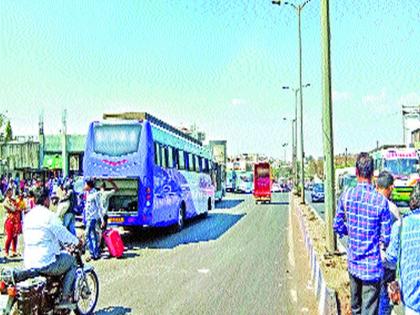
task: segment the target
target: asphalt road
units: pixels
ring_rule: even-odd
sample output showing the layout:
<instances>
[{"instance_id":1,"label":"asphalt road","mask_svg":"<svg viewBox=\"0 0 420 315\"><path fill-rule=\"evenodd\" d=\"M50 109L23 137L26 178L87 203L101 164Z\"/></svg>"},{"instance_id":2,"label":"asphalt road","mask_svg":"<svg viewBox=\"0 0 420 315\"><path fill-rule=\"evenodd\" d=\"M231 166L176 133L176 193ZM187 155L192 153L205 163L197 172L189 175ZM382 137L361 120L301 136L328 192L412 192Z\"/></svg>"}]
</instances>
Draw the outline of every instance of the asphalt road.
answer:
<instances>
[{"instance_id":1,"label":"asphalt road","mask_svg":"<svg viewBox=\"0 0 420 315\"><path fill-rule=\"evenodd\" d=\"M182 232L174 234L164 230L147 231L137 234L123 233L123 239L127 249L123 259L108 258L104 257L98 261L92 262L98 274L100 282L100 295L95 314L99 315L152 314L311 314L317 314L317 307L310 276L309 262L297 222L289 215L288 194L273 194L273 203L256 205L252 195L230 194L210 212L207 218L200 218L188 223ZM22 264L22 258L14 258L2 266L16 267ZM3 235L0 235L0 243L4 242ZM22 250L21 237L18 251Z\"/></svg>"},{"instance_id":2,"label":"asphalt road","mask_svg":"<svg viewBox=\"0 0 420 315\"><path fill-rule=\"evenodd\" d=\"M310 204L312 208L316 210L316 212L320 215L323 220L325 220L325 207L324 202L315 202L317 203L312 202L311 198L311 194L310 191L305 191L305 201L309 204Z\"/></svg>"},{"instance_id":3,"label":"asphalt road","mask_svg":"<svg viewBox=\"0 0 420 315\"><path fill-rule=\"evenodd\" d=\"M316 314L315 301L311 287L306 278L309 276L308 260L301 257L302 249L297 250L297 258L291 250L293 242L298 242L298 233L289 229L288 195L284 194L276 194L272 204L256 205L251 195L228 195L228 197L204 219L199 219L189 223L182 232L173 235L163 231L153 231L133 236L132 234L124 236L125 245L129 248L124 259L103 259L94 263L100 278L101 292L96 314L289 314ZM295 260L301 262L305 271L296 272ZM303 247L302 239L299 244Z\"/></svg>"}]
</instances>

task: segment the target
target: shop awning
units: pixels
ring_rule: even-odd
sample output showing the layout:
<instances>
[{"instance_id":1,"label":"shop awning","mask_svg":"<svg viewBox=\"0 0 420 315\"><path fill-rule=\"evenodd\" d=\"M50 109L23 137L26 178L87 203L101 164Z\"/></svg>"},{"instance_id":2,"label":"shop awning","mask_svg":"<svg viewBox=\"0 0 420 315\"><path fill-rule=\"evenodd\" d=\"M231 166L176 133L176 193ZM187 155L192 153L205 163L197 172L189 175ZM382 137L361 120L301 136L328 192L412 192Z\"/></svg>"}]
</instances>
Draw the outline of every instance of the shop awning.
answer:
<instances>
[{"instance_id":1,"label":"shop awning","mask_svg":"<svg viewBox=\"0 0 420 315\"><path fill-rule=\"evenodd\" d=\"M52 169L62 169L62 157L59 155L45 155L43 161L43 168Z\"/></svg>"}]
</instances>

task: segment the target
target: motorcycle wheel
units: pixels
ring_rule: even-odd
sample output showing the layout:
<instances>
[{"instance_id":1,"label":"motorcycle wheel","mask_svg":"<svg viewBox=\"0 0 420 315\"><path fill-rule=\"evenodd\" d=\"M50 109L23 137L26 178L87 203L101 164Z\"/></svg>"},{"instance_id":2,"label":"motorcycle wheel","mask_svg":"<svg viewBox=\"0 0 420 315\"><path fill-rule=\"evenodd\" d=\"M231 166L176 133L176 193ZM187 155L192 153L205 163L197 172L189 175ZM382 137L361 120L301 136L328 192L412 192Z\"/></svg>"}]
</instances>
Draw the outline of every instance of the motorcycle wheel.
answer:
<instances>
[{"instance_id":1,"label":"motorcycle wheel","mask_svg":"<svg viewBox=\"0 0 420 315\"><path fill-rule=\"evenodd\" d=\"M92 314L95 308L98 301L99 293L99 282L98 277L94 270L89 271L85 272L85 276L79 276L76 280L76 290L78 290L78 298L76 310L74 311L76 315L87 315Z\"/></svg>"}]
</instances>

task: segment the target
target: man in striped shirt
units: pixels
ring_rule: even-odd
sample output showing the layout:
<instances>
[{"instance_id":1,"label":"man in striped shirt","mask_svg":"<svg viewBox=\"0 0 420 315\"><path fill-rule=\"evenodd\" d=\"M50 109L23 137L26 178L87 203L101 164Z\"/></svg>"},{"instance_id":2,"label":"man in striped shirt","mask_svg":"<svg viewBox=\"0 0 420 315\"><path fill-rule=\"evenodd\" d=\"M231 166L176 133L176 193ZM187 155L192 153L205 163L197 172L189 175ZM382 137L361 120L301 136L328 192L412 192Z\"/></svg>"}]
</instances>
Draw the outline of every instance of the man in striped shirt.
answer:
<instances>
[{"instance_id":1,"label":"man in striped shirt","mask_svg":"<svg viewBox=\"0 0 420 315\"><path fill-rule=\"evenodd\" d=\"M346 190L340 198L334 223L334 230L341 237L348 234L348 266L350 282L352 314L374 315L378 314L380 286L383 273L383 269L380 251L388 245L390 237L391 221L388 201L383 195L377 192L371 184L371 179L374 171L373 160L367 153L359 153L356 163L357 186Z\"/></svg>"}]
</instances>

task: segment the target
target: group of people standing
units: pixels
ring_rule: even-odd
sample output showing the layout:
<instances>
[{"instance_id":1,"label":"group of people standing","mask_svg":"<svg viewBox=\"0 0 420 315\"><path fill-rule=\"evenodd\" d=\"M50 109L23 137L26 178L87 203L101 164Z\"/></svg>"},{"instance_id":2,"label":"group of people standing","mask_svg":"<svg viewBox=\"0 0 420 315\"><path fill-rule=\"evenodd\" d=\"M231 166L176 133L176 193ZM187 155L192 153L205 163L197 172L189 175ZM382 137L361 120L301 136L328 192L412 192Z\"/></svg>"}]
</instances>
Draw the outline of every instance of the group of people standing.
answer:
<instances>
[{"instance_id":1,"label":"group of people standing","mask_svg":"<svg viewBox=\"0 0 420 315\"><path fill-rule=\"evenodd\" d=\"M372 183L374 168L373 160L368 153L359 153L356 163L356 173L358 182L356 187L347 189L339 198L336 216L334 222L334 230L340 237L348 235L348 268L350 281L351 301L352 314L373 315L379 315L391 314L392 308L390 297L397 301L399 296L404 306L406 315L420 314L420 183L418 183L411 195L408 214L402 216L396 206L389 200L393 187L393 175L386 171L380 173L376 181L376 188Z\"/></svg>"},{"instance_id":2,"label":"group of people standing","mask_svg":"<svg viewBox=\"0 0 420 315\"><path fill-rule=\"evenodd\" d=\"M4 225L5 242L4 251L5 258L14 257L18 256L17 248L18 244L18 238L22 231L23 220L25 215L36 205L36 196L40 195L43 190L47 191L50 195L59 193L62 190L62 199L63 205L66 198L68 202L68 207L64 209L62 219L70 231L75 235L74 222L71 218L70 214L72 213L76 203L74 199L75 195L72 192L72 179L69 178L65 180L55 177L50 178L44 185L39 178L25 179L20 179L17 173L15 178L8 176L2 176L0 182L0 196L3 200L3 216L5 216ZM10 246L12 250L10 254Z\"/></svg>"},{"instance_id":3,"label":"group of people standing","mask_svg":"<svg viewBox=\"0 0 420 315\"><path fill-rule=\"evenodd\" d=\"M110 196L118 190L118 188L113 181L109 181L113 188L107 191L105 182L102 183L99 189L95 189L95 182L91 180L86 181L83 194L78 195L74 190L74 182L73 178L50 177L44 184L40 179L35 178L30 180L21 180L17 177L15 178L2 176L0 183L0 193L3 199L3 206L5 218L4 225L5 240L4 253L4 258L14 257L18 256L17 248L18 244L18 237L22 232L22 226L24 221L24 217L31 209L35 207L37 197L44 193L48 193L50 199L49 210L55 214L66 229L76 237L76 215L83 215L83 219L85 226L85 236L87 245L92 259L98 259L101 253L102 233L107 228L107 213L109 200Z\"/></svg>"}]
</instances>

